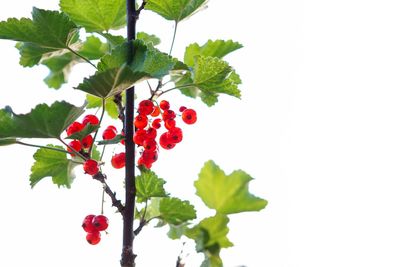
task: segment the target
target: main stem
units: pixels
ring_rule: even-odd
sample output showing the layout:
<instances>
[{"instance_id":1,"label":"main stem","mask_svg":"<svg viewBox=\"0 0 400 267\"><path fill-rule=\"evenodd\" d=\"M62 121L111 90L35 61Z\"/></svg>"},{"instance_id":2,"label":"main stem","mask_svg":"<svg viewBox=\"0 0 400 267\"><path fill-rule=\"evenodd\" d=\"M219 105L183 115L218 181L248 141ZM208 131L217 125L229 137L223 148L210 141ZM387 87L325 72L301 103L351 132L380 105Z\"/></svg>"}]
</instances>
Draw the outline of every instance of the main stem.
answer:
<instances>
[{"instance_id":1,"label":"main stem","mask_svg":"<svg viewBox=\"0 0 400 267\"><path fill-rule=\"evenodd\" d=\"M125 136L125 150L126 154L125 175L125 208L123 214L123 245L121 259L121 267L135 267L135 258L136 256L133 251L134 230L133 226L135 205L136 190L135 181L135 145L133 141L134 127L133 128L134 114L134 87L130 87L126 93L125 118L124 124ZM136 23L137 17L136 0L127 0L127 37L128 41L135 40L136 34ZM133 59L134 51L133 43L129 41L129 49L127 63L131 64Z\"/></svg>"}]
</instances>

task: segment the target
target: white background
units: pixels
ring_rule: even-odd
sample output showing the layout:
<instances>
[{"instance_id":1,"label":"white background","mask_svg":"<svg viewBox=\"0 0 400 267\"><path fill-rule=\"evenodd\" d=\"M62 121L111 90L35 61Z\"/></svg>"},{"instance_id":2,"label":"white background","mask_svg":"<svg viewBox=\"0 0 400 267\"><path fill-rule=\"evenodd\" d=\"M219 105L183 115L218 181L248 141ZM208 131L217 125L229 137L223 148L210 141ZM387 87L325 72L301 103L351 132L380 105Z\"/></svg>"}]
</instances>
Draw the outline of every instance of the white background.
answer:
<instances>
[{"instance_id":1,"label":"white background","mask_svg":"<svg viewBox=\"0 0 400 267\"><path fill-rule=\"evenodd\" d=\"M226 58L242 76L242 101L223 96L216 106L209 109L199 102L172 93L168 98L177 106L182 104L197 108L199 117L198 125L184 128L185 141L173 151L163 151L154 169L168 181L167 188L173 195L189 199L199 206L200 214L208 214L194 194L193 183L204 161L213 159L228 172L240 167L256 178L250 187L254 193L270 201L264 212L231 216L229 236L236 246L221 253L227 266L267 267L400 266L399 172L400 62L400 22L398 1L339 0L331 1L303 0L257 1L211 0L207 9L179 26L174 55L181 57L185 46L192 42L204 43L208 39L232 39L243 43L246 47ZM0 148L1 169L0 266L117 266L120 252L120 220L110 207L105 209L111 220L109 233L98 246L88 246L80 225L84 215L99 212L100 186L78 171L72 190L57 189L48 178L30 190L28 179L34 149L13 146ZM58 91L47 89L41 80L48 73L45 68L24 69L18 65L18 54L13 42L1 41L0 46L0 106L11 105L17 113L27 112L38 103L65 99L80 106L83 97L70 89L93 71L90 67L78 66L71 77L71 83ZM137 238L138 266L173 266L182 244L165 239L165 230L149 229ZM169 48L173 27L155 15L145 11L139 21L138 28L162 37L164 52ZM56 1L40 0L0 3L0 18L28 16L32 5L42 8L56 8ZM115 172L110 183L120 187L123 172ZM191 253L187 267L197 267L200 258Z\"/></svg>"}]
</instances>

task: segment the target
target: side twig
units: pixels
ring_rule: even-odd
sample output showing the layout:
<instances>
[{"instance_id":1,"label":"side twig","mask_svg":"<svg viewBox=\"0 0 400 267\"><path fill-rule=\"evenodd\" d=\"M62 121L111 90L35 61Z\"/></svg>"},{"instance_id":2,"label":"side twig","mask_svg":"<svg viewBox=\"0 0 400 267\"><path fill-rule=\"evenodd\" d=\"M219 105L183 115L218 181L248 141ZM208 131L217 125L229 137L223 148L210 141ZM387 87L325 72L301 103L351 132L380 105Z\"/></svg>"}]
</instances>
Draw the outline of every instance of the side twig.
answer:
<instances>
[{"instance_id":1,"label":"side twig","mask_svg":"<svg viewBox=\"0 0 400 267\"><path fill-rule=\"evenodd\" d=\"M123 215L124 207L120 200L116 198L116 193L112 191L106 181L106 177L103 173L99 172L93 176L93 179L97 180L103 184L104 192L108 195L109 195L112 201L112 206L116 207L118 211Z\"/></svg>"}]
</instances>

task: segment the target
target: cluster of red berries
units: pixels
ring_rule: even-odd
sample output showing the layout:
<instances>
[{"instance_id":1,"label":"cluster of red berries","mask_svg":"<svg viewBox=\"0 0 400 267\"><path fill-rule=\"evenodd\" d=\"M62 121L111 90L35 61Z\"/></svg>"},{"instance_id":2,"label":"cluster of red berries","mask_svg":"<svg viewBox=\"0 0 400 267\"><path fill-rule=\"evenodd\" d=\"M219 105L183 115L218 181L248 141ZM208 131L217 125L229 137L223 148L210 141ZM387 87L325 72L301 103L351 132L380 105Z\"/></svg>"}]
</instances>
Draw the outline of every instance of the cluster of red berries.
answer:
<instances>
[{"instance_id":1,"label":"cluster of red berries","mask_svg":"<svg viewBox=\"0 0 400 267\"><path fill-rule=\"evenodd\" d=\"M87 234L86 237L87 242L92 245L95 245L99 243L101 239L101 235L100 233L101 231L105 231L108 227L108 219L106 216L102 215L87 215L84 219L82 225L82 227Z\"/></svg>"},{"instance_id":2,"label":"cluster of red berries","mask_svg":"<svg viewBox=\"0 0 400 267\"><path fill-rule=\"evenodd\" d=\"M134 143L143 149L139 158L137 164L146 166L147 168L151 168L153 163L158 159L158 144L163 148L167 150L174 148L177 144L181 142L183 138L182 129L176 126L176 120L177 115L174 111L170 109L170 103L164 99L158 105L154 105L153 101L149 100L144 100L139 103L138 110L138 114L134 119L135 133L133 139ZM181 116L182 120L187 124L194 124L197 120L197 115L195 110L181 106L178 111L182 113ZM162 127L162 121L166 131L161 134L159 138L159 142L156 141L157 135L157 130Z\"/></svg>"}]
</instances>

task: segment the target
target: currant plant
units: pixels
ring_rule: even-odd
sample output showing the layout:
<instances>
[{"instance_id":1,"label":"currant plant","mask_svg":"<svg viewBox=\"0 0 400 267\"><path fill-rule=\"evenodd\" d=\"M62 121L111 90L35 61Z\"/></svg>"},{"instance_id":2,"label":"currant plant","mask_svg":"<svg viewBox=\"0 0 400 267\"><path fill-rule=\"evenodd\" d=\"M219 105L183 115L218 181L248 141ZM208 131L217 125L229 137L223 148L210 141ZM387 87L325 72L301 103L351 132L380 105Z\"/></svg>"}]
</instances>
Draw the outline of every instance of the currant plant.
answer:
<instances>
[{"instance_id":1,"label":"currant plant","mask_svg":"<svg viewBox=\"0 0 400 267\"><path fill-rule=\"evenodd\" d=\"M0 22L0 38L15 41L20 54L20 64L25 67L44 65L51 71L44 81L49 88L57 89L68 82L68 75L78 63L86 63L93 67L93 74L72 88L87 94L83 106L76 106L64 101L57 101L50 105L40 103L27 114L17 114L8 106L0 110L0 146L13 145L33 146L38 148L33 157L35 161L31 169L30 184L32 188L46 177L50 177L56 186L70 188L75 177L74 168L81 168L88 178L103 185L104 194L108 195L110 203L121 216L123 224L123 243L120 264L124 267L135 267L134 238L152 221L158 221L157 226L171 228L168 234L171 239L190 239L195 243L197 252L204 254L204 261L201 266L223 266L220 251L233 245L227 237L228 232L229 214L262 210L268 201L250 194L248 185L253 178L241 169L228 175L213 161L206 161L194 183L197 195L207 207L215 211L214 217L197 218L195 207L189 201L170 196L163 187L166 181L158 176L152 169L157 162L159 153L165 153L184 142L190 142L190 137L184 138L185 127L195 127L199 114L185 103L178 107L171 105L166 94L176 90L191 98L200 98L208 107L217 104L220 93L240 98L240 77L223 57L243 46L231 40L210 40L202 45L195 43L188 45L182 60L173 56L172 52L179 23L205 8L207 0L146 0L141 2L120 0L60 0L60 11L32 8L32 18L13 18ZM173 40L168 52L162 52L157 47L162 40L152 34L135 31L138 17L146 15L145 10L157 13L174 26ZM89 244L95 245L101 242L102 232L106 231L110 222L101 208L101 214L90 214L83 218L82 227ZM106 176L107 165L117 169L125 169L125 178L120 184L125 190L124 202L109 185L107 180L119 178ZM135 99L136 84L147 83L149 93L144 99ZM105 155L106 147L123 147L124 151L112 155L109 160ZM34 139L47 139L53 142L45 146L35 144ZM116 34L116 30L127 27L127 37ZM105 125L105 115L116 120L113 125ZM176 266L184 266L184 260L179 255ZM95 109L101 113L95 116Z\"/></svg>"}]
</instances>

